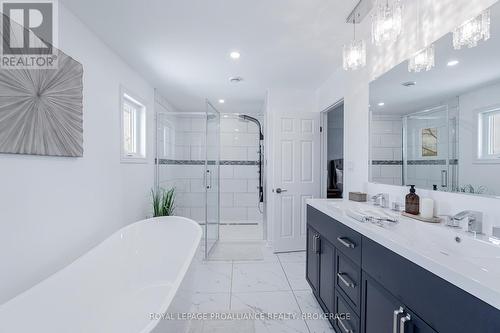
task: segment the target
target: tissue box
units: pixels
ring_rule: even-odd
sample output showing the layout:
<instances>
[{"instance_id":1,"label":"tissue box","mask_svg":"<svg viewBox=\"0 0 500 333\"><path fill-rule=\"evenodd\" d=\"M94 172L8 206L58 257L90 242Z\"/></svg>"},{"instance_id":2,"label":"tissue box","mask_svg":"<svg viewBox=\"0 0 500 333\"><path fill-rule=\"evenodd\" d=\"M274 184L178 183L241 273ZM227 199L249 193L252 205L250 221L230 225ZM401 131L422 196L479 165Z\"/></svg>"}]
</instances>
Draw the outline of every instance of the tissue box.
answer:
<instances>
[{"instance_id":1,"label":"tissue box","mask_svg":"<svg viewBox=\"0 0 500 333\"><path fill-rule=\"evenodd\" d=\"M349 199L350 201L361 202L367 202L367 195L366 193L356 192L349 192Z\"/></svg>"}]
</instances>

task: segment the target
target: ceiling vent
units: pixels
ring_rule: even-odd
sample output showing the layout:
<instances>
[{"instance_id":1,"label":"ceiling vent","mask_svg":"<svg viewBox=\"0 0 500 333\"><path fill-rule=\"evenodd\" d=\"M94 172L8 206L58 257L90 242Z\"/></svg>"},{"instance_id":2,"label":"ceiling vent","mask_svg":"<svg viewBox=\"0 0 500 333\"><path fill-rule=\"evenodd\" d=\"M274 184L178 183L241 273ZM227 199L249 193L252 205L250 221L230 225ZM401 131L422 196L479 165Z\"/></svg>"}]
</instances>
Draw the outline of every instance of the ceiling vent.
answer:
<instances>
[{"instance_id":1,"label":"ceiling vent","mask_svg":"<svg viewBox=\"0 0 500 333\"><path fill-rule=\"evenodd\" d=\"M229 79L229 82L234 83L239 83L243 81L244 79L242 77L238 76L234 77L230 77Z\"/></svg>"},{"instance_id":2,"label":"ceiling vent","mask_svg":"<svg viewBox=\"0 0 500 333\"><path fill-rule=\"evenodd\" d=\"M402 83L403 86L408 87L412 87L416 85L416 82L414 81L410 81Z\"/></svg>"}]
</instances>

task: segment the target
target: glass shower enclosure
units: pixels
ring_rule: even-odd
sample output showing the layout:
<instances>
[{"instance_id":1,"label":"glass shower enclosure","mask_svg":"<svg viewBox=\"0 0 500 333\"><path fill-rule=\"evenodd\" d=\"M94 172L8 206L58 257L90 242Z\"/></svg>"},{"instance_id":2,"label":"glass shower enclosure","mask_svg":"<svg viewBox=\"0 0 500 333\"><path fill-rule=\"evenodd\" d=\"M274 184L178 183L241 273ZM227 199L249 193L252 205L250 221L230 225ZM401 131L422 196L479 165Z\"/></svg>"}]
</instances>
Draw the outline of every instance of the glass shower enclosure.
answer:
<instances>
[{"instance_id":1,"label":"glass shower enclosure","mask_svg":"<svg viewBox=\"0 0 500 333\"><path fill-rule=\"evenodd\" d=\"M155 106L156 112L156 161L155 184L158 191L175 189L175 215L189 218L200 223L203 229L203 251L206 259L219 239L220 205L220 115L210 102L206 100L205 107L205 112L172 112L166 107L157 102Z\"/></svg>"},{"instance_id":2,"label":"glass shower enclosure","mask_svg":"<svg viewBox=\"0 0 500 333\"><path fill-rule=\"evenodd\" d=\"M206 194L205 198L206 202L205 244L205 257L208 258L211 251L219 239L220 213L220 114L214 106L207 100L206 103L206 148L205 171L205 182Z\"/></svg>"},{"instance_id":3,"label":"glass shower enclosure","mask_svg":"<svg viewBox=\"0 0 500 333\"><path fill-rule=\"evenodd\" d=\"M411 114L403 117L403 173L404 185L415 185L420 188L432 190L449 191L455 191L458 185L458 124L458 107L451 103Z\"/></svg>"}]
</instances>

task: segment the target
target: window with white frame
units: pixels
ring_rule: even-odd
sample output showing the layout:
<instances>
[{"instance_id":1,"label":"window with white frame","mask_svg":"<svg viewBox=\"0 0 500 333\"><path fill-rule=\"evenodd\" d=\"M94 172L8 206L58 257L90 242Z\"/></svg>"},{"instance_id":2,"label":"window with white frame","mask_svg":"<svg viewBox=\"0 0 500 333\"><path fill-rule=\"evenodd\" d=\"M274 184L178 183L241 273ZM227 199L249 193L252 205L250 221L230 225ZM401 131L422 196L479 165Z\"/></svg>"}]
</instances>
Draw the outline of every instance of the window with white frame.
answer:
<instances>
[{"instance_id":1,"label":"window with white frame","mask_svg":"<svg viewBox=\"0 0 500 333\"><path fill-rule=\"evenodd\" d=\"M480 112L478 116L479 139L478 152L478 158L481 160L500 160L500 107L488 111Z\"/></svg>"},{"instance_id":2,"label":"window with white frame","mask_svg":"<svg viewBox=\"0 0 500 333\"><path fill-rule=\"evenodd\" d=\"M140 102L138 98L133 97L130 93L122 91L121 102L121 131L122 161L125 162L142 162L146 160L146 108L144 104Z\"/></svg>"}]
</instances>

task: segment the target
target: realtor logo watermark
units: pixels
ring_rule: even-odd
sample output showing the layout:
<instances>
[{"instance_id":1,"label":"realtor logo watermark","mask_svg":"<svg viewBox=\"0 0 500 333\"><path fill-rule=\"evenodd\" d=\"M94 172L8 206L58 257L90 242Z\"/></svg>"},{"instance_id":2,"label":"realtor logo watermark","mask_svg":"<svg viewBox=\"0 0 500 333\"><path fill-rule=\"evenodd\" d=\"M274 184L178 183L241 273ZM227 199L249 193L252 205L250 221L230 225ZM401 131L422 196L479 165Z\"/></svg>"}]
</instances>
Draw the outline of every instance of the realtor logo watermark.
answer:
<instances>
[{"instance_id":1,"label":"realtor logo watermark","mask_svg":"<svg viewBox=\"0 0 500 333\"><path fill-rule=\"evenodd\" d=\"M58 34L58 4L57 0L3 0L0 1L2 13L2 40L0 54L0 68L5 69L52 69L57 68L58 64L57 50Z\"/></svg>"}]
</instances>

